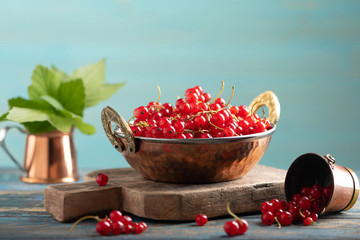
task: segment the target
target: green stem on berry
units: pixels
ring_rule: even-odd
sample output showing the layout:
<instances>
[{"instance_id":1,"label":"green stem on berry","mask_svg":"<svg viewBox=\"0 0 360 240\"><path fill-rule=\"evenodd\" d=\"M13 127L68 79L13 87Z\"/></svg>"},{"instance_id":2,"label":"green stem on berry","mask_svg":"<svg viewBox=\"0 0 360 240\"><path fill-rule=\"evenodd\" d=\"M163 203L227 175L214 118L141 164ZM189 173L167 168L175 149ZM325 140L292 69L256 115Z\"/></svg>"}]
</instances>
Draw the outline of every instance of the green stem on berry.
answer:
<instances>
[{"instance_id":1,"label":"green stem on berry","mask_svg":"<svg viewBox=\"0 0 360 240\"><path fill-rule=\"evenodd\" d=\"M254 108L258 103L259 102L255 102L251 108L250 115L251 113L251 117L252 116L254 112L253 113Z\"/></svg>"},{"instance_id":2,"label":"green stem on berry","mask_svg":"<svg viewBox=\"0 0 360 240\"><path fill-rule=\"evenodd\" d=\"M158 103L160 99L161 95L161 90L159 86L157 84L158 93L158 97L155 103Z\"/></svg>"},{"instance_id":3,"label":"green stem on berry","mask_svg":"<svg viewBox=\"0 0 360 240\"><path fill-rule=\"evenodd\" d=\"M300 207L299 212L300 216L303 218L307 217L302 213L301 209L302 210Z\"/></svg>"},{"instance_id":4,"label":"green stem on berry","mask_svg":"<svg viewBox=\"0 0 360 240\"><path fill-rule=\"evenodd\" d=\"M84 220L89 219L94 219L98 221L99 223L99 221L103 221L105 220L101 219L97 216L85 216L81 218L76 221L72 226L70 230L70 234L71 233L77 224Z\"/></svg>"},{"instance_id":5,"label":"green stem on berry","mask_svg":"<svg viewBox=\"0 0 360 240\"><path fill-rule=\"evenodd\" d=\"M274 216L274 220L277 222L279 230L281 228L281 224L276 216L275 218Z\"/></svg>"},{"instance_id":6,"label":"green stem on berry","mask_svg":"<svg viewBox=\"0 0 360 240\"><path fill-rule=\"evenodd\" d=\"M134 117L133 115L127 122L129 125L130 123L130 121L137 118L135 116Z\"/></svg>"},{"instance_id":7,"label":"green stem on berry","mask_svg":"<svg viewBox=\"0 0 360 240\"><path fill-rule=\"evenodd\" d=\"M229 214L237 220L238 220L239 224L242 225L243 224L241 219L235 214L230 210L230 205L231 204L227 203L227 210Z\"/></svg>"},{"instance_id":8,"label":"green stem on berry","mask_svg":"<svg viewBox=\"0 0 360 240\"><path fill-rule=\"evenodd\" d=\"M230 98L228 102L225 106L224 108L228 106L230 103L232 99L234 94L235 87L233 84L232 89L232 93Z\"/></svg>"},{"instance_id":9,"label":"green stem on berry","mask_svg":"<svg viewBox=\"0 0 360 240\"><path fill-rule=\"evenodd\" d=\"M209 104L209 105L213 103L213 101L214 103L216 99L219 98L219 97L224 89L224 82L222 79L221 82L222 86L221 89L216 98L213 99Z\"/></svg>"}]
</instances>

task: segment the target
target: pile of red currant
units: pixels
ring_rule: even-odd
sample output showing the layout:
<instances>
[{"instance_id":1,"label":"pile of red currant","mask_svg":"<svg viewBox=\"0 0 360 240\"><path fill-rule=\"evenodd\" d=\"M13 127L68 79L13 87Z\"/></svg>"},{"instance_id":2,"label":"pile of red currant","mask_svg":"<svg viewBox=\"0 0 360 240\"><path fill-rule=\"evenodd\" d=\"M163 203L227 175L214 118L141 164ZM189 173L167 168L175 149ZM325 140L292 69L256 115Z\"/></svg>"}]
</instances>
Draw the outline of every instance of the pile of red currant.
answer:
<instances>
[{"instance_id":1,"label":"pile of red currant","mask_svg":"<svg viewBox=\"0 0 360 240\"><path fill-rule=\"evenodd\" d=\"M270 201L266 201L262 203L260 209L262 213L261 220L263 224L268 225L272 225L276 221L279 227L289 225L294 222L300 222L302 221L305 226L307 226L317 221L319 215L325 211L325 207L331 196L332 192L331 186L322 187L322 186L318 184L314 184L312 187L305 186L300 189L300 193L295 193L292 197L291 201L287 203L283 200L273 199Z\"/></svg>"},{"instance_id":2,"label":"pile of red currant","mask_svg":"<svg viewBox=\"0 0 360 240\"><path fill-rule=\"evenodd\" d=\"M72 232L76 225L80 222L86 219L94 219L98 221L96 225L96 230L99 234L104 236L111 234L115 235L122 234L128 234L132 233L139 234L143 232L147 229L147 224L144 222L133 222L131 217L127 215L123 215L121 211L117 210L110 211L109 217L101 218L97 216L86 216L76 221L72 226L69 232Z\"/></svg>"},{"instance_id":3,"label":"pile of red currant","mask_svg":"<svg viewBox=\"0 0 360 240\"><path fill-rule=\"evenodd\" d=\"M136 136L154 138L173 138L180 139L231 137L264 132L272 128L271 122L264 117L259 117L257 113L252 113L246 105L234 106L230 106L231 97L227 103L223 98L219 97L223 89L224 85L222 81L222 89L215 99L211 101L211 96L208 92L204 92L202 86L196 86L186 90L183 98L177 98L174 108L170 103L161 104L159 101L160 97L160 89L158 100L154 102L150 102L145 106L137 107L133 112L133 116L129 121L129 125L135 137Z\"/></svg>"}]
</instances>

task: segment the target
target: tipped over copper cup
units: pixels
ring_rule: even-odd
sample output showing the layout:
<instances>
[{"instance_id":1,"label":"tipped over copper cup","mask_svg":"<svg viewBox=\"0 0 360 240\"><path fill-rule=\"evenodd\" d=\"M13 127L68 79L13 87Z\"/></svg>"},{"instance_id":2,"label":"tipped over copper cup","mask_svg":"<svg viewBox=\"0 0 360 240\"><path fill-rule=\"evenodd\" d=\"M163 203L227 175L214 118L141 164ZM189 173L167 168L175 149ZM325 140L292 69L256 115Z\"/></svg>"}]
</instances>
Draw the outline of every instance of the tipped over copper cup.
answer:
<instances>
[{"instance_id":1,"label":"tipped over copper cup","mask_svg":"<svg viewBox=\"0 0 360 240\"><path fill-rule=\"evenodd\" d=\"M359 181L354 171L349 168L335 164L335 158L328 153L324 156L314 153L307 153L298 157L291 165L287 173L285 181L285 192L287 200L291 201L292 196L296 193L299 193L301 188L305 186L311 186L314 184L319 184L323 187L328 187L331 189L331 193L326 200L324 199L324 208L323 213L335 212L348 210L353 207L357 200L359 195Z\"/></svg>"}]
</instances>

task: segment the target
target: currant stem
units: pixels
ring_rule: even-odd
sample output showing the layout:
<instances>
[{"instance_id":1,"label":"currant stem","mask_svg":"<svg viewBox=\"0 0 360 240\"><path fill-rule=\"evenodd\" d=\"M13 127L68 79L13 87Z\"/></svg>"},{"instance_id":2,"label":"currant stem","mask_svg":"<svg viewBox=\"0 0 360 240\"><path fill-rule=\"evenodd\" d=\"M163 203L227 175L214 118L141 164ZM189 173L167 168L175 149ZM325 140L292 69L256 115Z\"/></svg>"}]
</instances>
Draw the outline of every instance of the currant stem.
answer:
<instances>
[{"instance_id":1,"label":"currant stem","mask_svg":"<svg viewBox=\"0 0 360 240\"><path fill-rule=\"evenodd\" d=\"M225 81L221 80L222 85L221 89L216 98L213 99L209 104L209 105L213 103L213 101L214 103L216 99L219 98L219 97L224 89L224 82Z\"/></svg>"},{"instance_id":2,"label":"currant stem","mask_svg":"<svg viewBox=\"0 0 360 240\"><path fill-rule=\"evenodd\" d=\"M94 219L98 221L104 221L97 216L85 216L81 218L76 221L72 226L70 230L70 234L71 233L77 224L84 220L89 219Z\"/></svg>"},{"instance_id":3,"label":"currant stem","mask_svg":"<svg viewBox=\"0 0 360 240\"><path fill-rule=\"evenodd\" d=\"M281 228L281 224L276 216L275 218L274 216L274 220L277 222L279 230Z\"/></svg>"},{"instance_id":4,"label":"currant stem","mask_svg":"<svg viewBox=\"0 0 360 240\"><path fill-rule=\"evenodd\" d=\"M241 219L235 214L230 210L230 206L229 205L231 204L227 203L227 210L229 214L237 220L238 220L239 224L242 225L243 224Z\"/></svg>"},{"instance_id":5,"label":"currant stem","mask_svg":"<svg viewBox=\"0 0 360 240\"><path fill-rule=\"evenodd\" d=\"M158 97L156 101L156 103L159 102L161 95L161 90L159 86L157 86L158 92Z\"/></svg>"},{"instance_id":6,"label":"currant stem","mask_svg":"<svg viewBox=\"0 0 360 240\"><path fill-rule=\"evenodd\" d=\"M252 107L250 113L251 113L251 117L252 116L254 112L253 111L254 107L259 103L257 102L255 102Z\"/></svg>"},{"instance_id":7,"label":"currant stem","mask_svg":"<svg viewBox=\"0 0 360 240\"><path fill-rule=\"evenodd\" d=\"M229 105L233 97L235 89L235 87L233 84L232 89L232 93L230 98L228 102L225 106L226 107Z\"/></svg>"}]
</instances>

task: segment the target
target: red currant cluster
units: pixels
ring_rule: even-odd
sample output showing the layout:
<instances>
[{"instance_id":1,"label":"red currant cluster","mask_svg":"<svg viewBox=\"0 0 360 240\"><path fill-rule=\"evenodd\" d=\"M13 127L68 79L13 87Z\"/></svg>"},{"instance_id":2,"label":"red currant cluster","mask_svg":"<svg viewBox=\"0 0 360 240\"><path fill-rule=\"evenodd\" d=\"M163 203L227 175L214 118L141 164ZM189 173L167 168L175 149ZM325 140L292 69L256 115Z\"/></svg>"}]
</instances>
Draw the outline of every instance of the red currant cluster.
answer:
<instances>
[{"instance_id":1,"label":"red currant cluster","mask_svg":"<svg viewBox=\"0 0 360 240\"><path fill-rule=\"evenodd\" d=\"M265 118L261 118L255 113L251 113L246 105L234 106L230 106L231 98L227 104L223 98L219 97L223 89L219 93L218 97L211 101L211 95L203 90L202 86L196 86L185 91L185 97L177 99L174 107L169 103L159 103L160 93L157 101L148 103L147 106L140 106L133 111L133 117L129 120L135 120L129 124L132 131L135 136L155 138L175 138L179 139L200 138L206 138L229 137L245 135L264 132L272 128L270 121Z\"/></svg>"},{"instance_id":2,"label":"red currant cluster","mask_svg":"<svg viewBox=\"0 0 360 240\"><path fill-rule=\"evenodd\" d=\"M322 187L322 186L318 184L314 184L312 187L305 186L300 189L300 193L295 193L292 197L291 201L287 203L283 200L273 199L270 201L266 201L262 203L260 209L262 213L261 220L265 225L272 225L275 220L278 223L279 227L289 225L294 222L302 221L305 226L309 225L316 222L319 214L321 214L325 211L325 207L332 194L332 190L331 186Z\"/></svg>"},{"instance_id":3,"label":"red currant cluster","mask_svg":"<svg viewBox=\"0 0 360 240\"><path fill-rule=\"evenodd\" d=\"M96 216L86 216L76 221L71 228L70 232L72 232L76 225L80 222L86 219L94 219L98 221L96 225L96 231L101 235L109 235L111 232L113 235L124 234L128 234L132 233L139 234L143 232L147 229L147 224L144 222L133 222L131 217L127 215L123 215L121 211L117 210L110 211L109 217L102 218L102 219Z\"/></svg>"}]
</instances>

